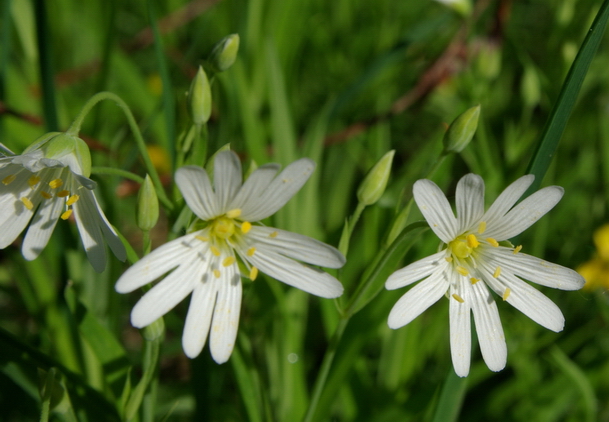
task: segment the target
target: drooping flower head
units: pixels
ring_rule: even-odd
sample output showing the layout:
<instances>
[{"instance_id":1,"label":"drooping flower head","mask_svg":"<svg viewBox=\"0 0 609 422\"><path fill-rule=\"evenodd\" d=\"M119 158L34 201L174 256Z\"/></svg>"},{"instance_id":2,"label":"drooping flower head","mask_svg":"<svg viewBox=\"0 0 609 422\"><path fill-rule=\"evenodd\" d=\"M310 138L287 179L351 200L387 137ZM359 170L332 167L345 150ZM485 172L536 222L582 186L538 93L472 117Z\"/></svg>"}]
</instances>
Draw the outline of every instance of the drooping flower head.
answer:
<instances>
[{"instance_id":1,"label":"drooping flower head","mask_svg":"<svg viewBox=\"0 0 609 422\"><path fill-rule=\"evenodd\" d=\"M563 195L563 189L556 186L543 188L516 205L518 200L533 182L534 175L523 176L507 187L485 213L484 206L484 183L480 175L468 174L459 181L456 191L457 217L453 214L449 202L438 186L429 180L420 180L415 183L413 190L415 200L430 227L446 246L442 251L413 263L393 273L386 282L386 288L392 290L423 280L400 298L391 311L388 321L390 328L403 327L446 294L449 303L451 355L456 374L466 376L469 372L471 347L470 310L473 314L483 359L491 370L498 371L506 367L507 349L497 307L489 288L506 301L539 324L556 332L563 330L564 318L558 307L551 300L522 280L526 280L545 286L566 290L576 290L583 286L584 280L576 271L521 253L522 246L514 247L507 241L525 230L555 206Z\"/></svg>"},{"instance_id":2,"label":"drooping flower head","mask_svg":"<svg viewBox=\"0 0 609 422\"><path fill-rule=\"evenodd\" d=\"M346 260L338 250L312 238L255 223L274 214L302 187L315 168L315 163L308 159L300 159L289 165L280 174L278 164L268 164L258 167L243 184L241 165L236 153L224 151L217 154L214 163L213 187L205 170L196 166L185 166L176 171L176 182L187 204L199 219L193 225L189 233L158 248L131 267L117 281L116 290L121 293L128 293L170 272L140 299L131 313L131 322L136 327L145 327L169 311L192 292L192 296L186 319L182 341L185 354L192 358L198 356L204 346L209 332L211 355L218 364L227 361L233 349L238 327L242 290L241 275L255 281L259 270L285 283L315 295L334 299L342 294L343 288L339 281L330 275L300 262L330 268L340 268Z\"/></svg>"},{"instance_id":3,"label":"drooping flower head","mask_svg":"<svg viewBox=\"0 0 609 422\"><path fill-rule=\"evenodd\" d=\"M89 150L85 143L78 137L62 133L49 133L32 145L21 155L0 157L0 250L12 244L22 231L30 224L22 244L22 255L29 260L37 258L48 242L58 220L67 220L73 215L89 260L96 271L100 272L104 270L106 263L105 240L120 261L126 258L125 248L100 208L93 191L97 183L88 178L91 170L91 160Z\"/></svg>"}]
</instances>

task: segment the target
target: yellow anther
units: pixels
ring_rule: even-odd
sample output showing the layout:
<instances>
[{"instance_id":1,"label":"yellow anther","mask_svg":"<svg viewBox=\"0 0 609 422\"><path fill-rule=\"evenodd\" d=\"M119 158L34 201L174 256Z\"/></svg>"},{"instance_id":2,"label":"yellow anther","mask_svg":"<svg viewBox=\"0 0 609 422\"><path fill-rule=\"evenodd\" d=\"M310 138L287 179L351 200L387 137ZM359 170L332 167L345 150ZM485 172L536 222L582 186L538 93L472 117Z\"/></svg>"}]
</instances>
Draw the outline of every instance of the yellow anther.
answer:
<instances>
[{"instance_id":1,"label":"yellow anther","mask_svg":"<svg viewBox=\"0 0 609 422\"><path fill-rule=\"evenodd\" d=\"M66 197L71 193L67 190L62 190L55 195L58 197Z\"/></svg>"},{"instance_id":2,"label":"yellow anther","mask_svg":"<svg viewBox=\"0 0 609 422\"><path fill-rule=\"evenodd\" d=\"M16 176L17 175L13 174L6 177L2 180L2 182L4 185L8 185L14 181L16 178Z\"/></svg>"},{"instance_id":3,"label":"yellow anther","mask_svg":"<svg viewBox=\"0 0 609 422\"><path fill-rule=\"evenodd\" d=\"M237 208L237 209L230 210L226 213L226 217L233 219L238 217L241 215L242 211L242 210Z\"/></svg>"},{"instance_id":4,"label":"yellow anther","mask_svg":"<svg viewBox=\"0 0 609 422\"><path fill-rule=\"evenodd\" d=\"M269 237L274 238L278 236L278 232L276 231L272 232L270 235L269 233Z\"/></svg>"},{"instance_id":5,"label":"yellow anther","mask_svg":"<svg viewBox=\"0 0 609 422\"><path fill-rule=\"evenodd\" d=\"M511 293L511 289L507 287L502 296L503 301L506 301L510 295Z\"/></svg>"},{"instance_id":6,"label":"yellow anther","mask_svg":"<svg viewBox=\"0 0 609 422\"><path fill-rule=\"evenodd\" d=\"M513 253L516 254L522 249L522 245L517 246L514 250Z\"/></svg>"},{"instance_id":7,"label":"yellow anther","mask_svg":"<svg viewBox=\"0 0 609 422\"><path fill-rule=\"evenodd\" d=\"M469 234L466 238L467 244L469 247L473 249L479 246L480 243L479 242L474 234Z\"/></svg>"},{"instance_id":8,"label":"yellow anther","mask_svg":"<svg viewBox=\"0 0 609 422\"><path fill-rule=\"evenodd\" d=\"M36 175L32 175L28 180L28 185L31 187L33 187L41 181L40 177Z\"/></svg>"},{"instance_id":9,"label":"yellow anther","mask_svg":"<svg viewBox=\"0 0 609 422\"><path fill-rule=\"evenodd\" d=\"M453 259L451 256L447 256L449 257L445 257L445 260L450 263L451 261L452 263Z\"/></svg>"},{"instance_id":10,"label":"yellow anther","mask_svg":"<svg viewBox=\"0 0 609 422\"><path fill-rule=\"evenodd\" d=\"M24 205L28 210L32 210L33 208L33 204L29 198L25 197L21 197L21 200Z\"/></svg>"},{"instance_id":11,"label":"yellow anther","mask_svg":"<svg viewBox=\"0 0 609 422\"><path fill-rule=\"evenodd\" d=\"M241 230L243 234L247 234L251 229L252 228L252 224L249 222L243 222L241 226Z\"/></svg>"},{"instance_id":12,"label":"yellow anther","mask_svg":"<svg viewBox=\"0 0 609 422\"><path fill-rule=\"evenodd\" d=\"M59 179L55 179L50 182L49 183L49 187L52 187L50 188L55 189L63 185L63 183L62 179L58 178Z\"/></svg>"},{"instance_id":13,"label":"yellow anther","mask_svg":"<svg viewBox=\"0 0 609 422\"><path fill-rule=\"evenodd\" d=\"M490 245L494 247L498 247L499 245L499 243L493 238L489 238L491 237L487 238L486 239L486 240Z\"/></svg>"},{"instance_id":14,"label":"yellow anther","mask_svg":"<svg viewBox=\"0 0 609 422\"><path fill-rule=\"evenodd\" d=\"M493 275L494 278L498 278L500 276L501 272L501 268L498 266L495 271Z\"/></svg>"},{"instance_id":15,"label":"yellow anther","mask_svg":"<svg viewBox=\"0 0 609 422\"><path fill-rule=\"evenodd\" d=\"M72 209L68 209L68 210L61 214L61 219L63 220L67 220L72 214Z\"/></svg>"},{"instance_id":16,"label":"yellow anther","mask_svg":"<svg viewBox=\"0 0 609 422\"><path fill-rule=\"evenodd\" d=\"M470 277L470 281L472 285L473 285L480 281L480 279L472 277L471 279Z\"/></svg>"},{"instance_id":17,"label":"yellow anther","mask_svg":"<svg viewBox=\"0 0 609 422\"><path fill-rule=\"evenodd\" d=\"M221 274L220 270L216 269L215 270L214 268L213 273L216 278L220 278Z\"/></svg>"},{"instance_id":18,"label":"yellow anther","mask_svg":"<svg viewBox=\"0 0 609 422\"><path fill-rule=\"evenodd\" d=\"M485 232L486 228L486 222L482 221L483 222L480 222L478 229L478 233L481 234Z\"/></svg>"},{"instance_id":19,"label":"yellow anther","mask_svg":"<svg viewBox=\"0 0 609 422\"><path fill-rule=\"evenodd\" d=\"M40 193L43 198L47 199L51 199L52 197L52 195L45 191L41 191Z\"/></svg>"},{"instance_id":20,"label":"yellow anther","mask_svg":"<svg viewBox=\"0 0 609 422\"><path fill-rule=\"evenodd\" d=\"M452 297L460 303L464 303L464 299L458 295L456 294L452 294Z\"/></svg>"},{"instance_id":21,"label":"yellow anther","mask_svg":"<svg viewBox=\"0 0 609 422\"><path fill-rule=\"evenodd\" d=\"M221 255L221 253L219 249L215 246L211 246L211 248L210 249L213 254L213 255L217 256L217 257Z\"/></svg>"},{"instance_id":22,"label":"yellow anther","mask_svg":"<svg viewBox=\"0 0 609 422\"><path fill-rule=\"evenodd\" d=\"M467 276L469 273L469 271L465 268L461 266L456 266L455 268L458 273L464 276Z\"/></svg>"},{"instance_id":23,"label":"yellow anther","mask_svg":"<svg viewBox=\"0 0 609 422\"><path fill-rule=\"evenodd\" d=\"M74 195L73 195L69 198L68 199L66 203L69 206L73 205L75 203L79 200L80 196L76 194Z\"/></svg>"},{"instance_id":24,"label":"yellow anther","mask_svg":"<svg viewBox=\"0 0 609 422\"><path fill-rule=\"evenodd\" d=\"M249 274L249 277L251 281L255 281L258 275L258 270L256 267L252 267Z\"/></svg>"},{"instance_id":25,"label":"yellow anther","mask_svg":"<svg viewBox=\"0 0 609 422\"><path fill-rule=\"evenodd\" d=\"M249 256L253 256L256 251L256 248L254 247L252 247L248 249L246 253L248 257Z\"/></svg>"},{"instance_id":26,"label":"yellow anther","mask_svg":"<svg viewBox=\"0 0 609 422\"><path fill-rule=\"evenodd\" d=\"M200 235L196 235L195 238L201 241L206 242L210 240L208 239L210 238L206 237Z\"/></svg>"},{"instance_id":27,"label":"yellow anther","mask_svg":"<svg viewBox=\"0 0 609 422\"><path fill-rule=\"evenodd\" d=\"M222 264L224 267L228 267L235 263L236 260L234 256L229 256L223 260Z\"/></svg>"}]
</instances>

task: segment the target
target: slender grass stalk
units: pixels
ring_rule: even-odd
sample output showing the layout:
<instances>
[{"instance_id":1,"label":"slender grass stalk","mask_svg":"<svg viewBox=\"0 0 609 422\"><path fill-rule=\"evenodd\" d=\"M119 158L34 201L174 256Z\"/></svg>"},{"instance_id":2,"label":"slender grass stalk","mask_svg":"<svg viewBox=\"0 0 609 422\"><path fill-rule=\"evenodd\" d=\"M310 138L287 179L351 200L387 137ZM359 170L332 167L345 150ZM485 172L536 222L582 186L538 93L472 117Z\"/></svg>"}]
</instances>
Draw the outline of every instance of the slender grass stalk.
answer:
<instances>
[{"instance_id":1,"label":"slender grass stalk","mask_svg":"<svg viewBox=\"0 0 609 422\"><path fill-rule=\"evenodd\" d=\"M38 48L39 68L42 91L43 111L46 129L50 132L57 131L59 128L57 116L52 58L52 45L46 10L47 1L43 0L36 0L34 3L35 8L36 26L36 33Z\"/></svg>"}]
</instances>

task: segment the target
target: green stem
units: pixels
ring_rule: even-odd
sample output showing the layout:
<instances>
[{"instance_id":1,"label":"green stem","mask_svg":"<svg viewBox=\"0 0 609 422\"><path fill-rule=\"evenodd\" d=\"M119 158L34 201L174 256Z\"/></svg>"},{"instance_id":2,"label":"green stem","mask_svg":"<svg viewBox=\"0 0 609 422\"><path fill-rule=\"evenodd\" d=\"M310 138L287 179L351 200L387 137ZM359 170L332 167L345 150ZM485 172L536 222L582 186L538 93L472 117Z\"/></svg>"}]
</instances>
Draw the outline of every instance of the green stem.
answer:
<instances>
[{"instance_id":1,"label":"green stem","mask_svg":"<svg viewBox=\"0 0 609 422\"><path fill-rule=\"evenodd\" d=\"M131 130L133 134L148 173L151 177L159 199L168 210L173 210L174 206L167 196L164 190L160 179L147 151L145 142L135 119L129 107L120 97L113 93L109 92L100 92L91 97L83 107L80 113L66 132L68 135L77 136L79 132L84 119L93 107L103 100L109 100L115 102L124 113L126 117Z\"/></svg>"},{"instance_id":2,"label":"green stem","mask_svg":"<svg viewBox=\"0 0 609 422\"><path fill-rule=\"evenodd\" d=\"M122 177L136 182L141 184L144 183L144 178L138 175L131 172L125 170L108 167L96 167L91 167L91 174L98 174L113 175Z\"/></svg>"},{"instance_id":3,"label":"green stem","mask_svg":"<svg viewBox=\"0 0 609 422\"><path fill-rule=\"evenodd\" d=\"M323 359L314 387L310 403L302 422L310 422L314 420L315 412L324 389L335 356L343 334L349 322L350 316L346 315L340 319L333 335L331 339Z\"/></svg>"},{"instance_id":4,"label":"green stem","mask_svg":"<svg viewBox=\"0 0 609 422\"><path fill-rule=\"evenodd\" d=\"M36 22L36 33L38 48L40 75L41 81L44 118L47 131L53 132L58 130L58 123L55 96L54 79L54 75L52 63L52 45L45 6L46 2L43 0L34 1Z\"/></svg>"}]
</instances>

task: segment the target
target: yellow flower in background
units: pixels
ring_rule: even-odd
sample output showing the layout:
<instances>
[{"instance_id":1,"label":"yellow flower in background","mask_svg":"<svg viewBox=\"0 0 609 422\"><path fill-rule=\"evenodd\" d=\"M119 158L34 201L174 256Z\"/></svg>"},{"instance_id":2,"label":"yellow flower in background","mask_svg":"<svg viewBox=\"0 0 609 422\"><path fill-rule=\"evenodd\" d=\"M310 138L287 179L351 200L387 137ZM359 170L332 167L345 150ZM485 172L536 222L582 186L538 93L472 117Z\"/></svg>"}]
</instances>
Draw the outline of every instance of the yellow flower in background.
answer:
<instances>
[{"instance_id":1,"label":"yellow flower in background","mask_svg":"<svg viewBox=\"0 0 609 422\"><path fill-rule=\"evenodd\" d=\"M593 240L596 248L596 256L582 265L576 270L582 275L586 281L584 289L588 290L601 289L609 289L609 223L597 229L593 236Z\"/></svg>"}]
</instances>

